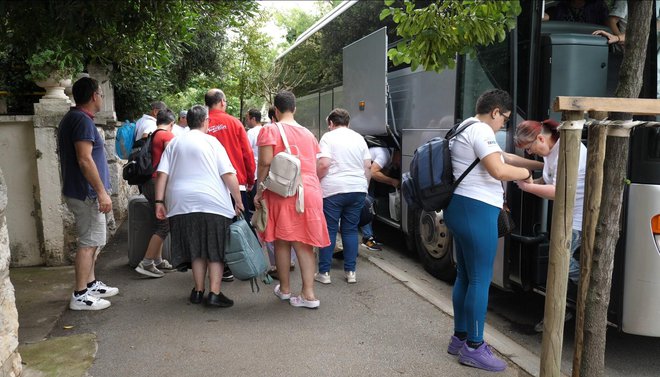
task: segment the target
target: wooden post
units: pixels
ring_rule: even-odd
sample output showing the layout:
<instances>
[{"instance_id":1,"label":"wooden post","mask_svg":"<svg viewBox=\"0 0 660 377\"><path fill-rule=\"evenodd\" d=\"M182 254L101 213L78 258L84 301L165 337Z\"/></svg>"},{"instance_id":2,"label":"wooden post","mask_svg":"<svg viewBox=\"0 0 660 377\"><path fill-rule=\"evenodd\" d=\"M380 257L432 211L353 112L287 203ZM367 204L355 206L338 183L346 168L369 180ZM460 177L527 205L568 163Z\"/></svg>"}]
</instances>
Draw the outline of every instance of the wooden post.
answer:
<instances>
[{"instance_id":1,"label":"wooden post","mask_svg":"<svg viewBox=\"0 0 660 377\"><path fill-rule=\"evenodd\" d=\"M605 155L607 132L607 126L594 125L589 128L587 166L585 182L585 194L582 233L582 242L580 252L581 275L578 290L575 333L575 345L574 349L572 377L580 377L580 366L582 361L584 316L586 297L591 275L592 257L598 217L600 209L603 180L603 167Z\"/></svg>"},{"instance_id":2,"label":"wooden post","mask_svg":"<svg viewBox=\"0 0 660 377\"><path fill-rule=\"evenodd\" d=\"M599 377L604 375L604 360L607 320L607 312L610 294L614 249L618 240L623 187L627 164L629 133L624 127L606 126L597 126L590 131L589 155L586 180L583 231L583 240L581 254L581 279L578 296L578 316L576 326L576 345L573 368L573 377ZM613 114L612 113L630 113L638 115L660 115L660 101L653 99L568 97L560 96L555 99L553 110L567 112L607 112L619 119L630 119L631 115ZM556 347L550 349L555 357L560 357L561 349ZM541 360L541 373L549 369L544 367L544 353ZM546 337L544 333L542 352L545 352ZM599 161L603 154L604 162L594 161L597 155ZM558 366L547 373L559 372ZM546 321L548 309L548 300L546 296ZM605 140L605 127L607 131L607 139ZM597 178L594 174L600 174L601 178ZM599 205L597 195L601 196ZM553 338L557 337L557 333L553 333ZM555 223L553 215L553 232ZM598 187L602 180L602 188ZM594 115L597 119L602 117Z\"/></svg>"},{"instance_id":3,"label":"wooden post","mask_svg":"<svg viewBox=\"0 0 660 377\"><path fill-rule=\"evenodd\" d=\"M540 377L548 376L557 377L561 375L561 355L562 351L567 282L569 266L574 204L575 200L582 127L584 120L584 111L567 111L563 113L564 121L560 130L560 145L555 196L553 207L552 226L550 240L548 275L546 287L544 322L544 331L542 341Z\"/></svg>"}]
</instances>

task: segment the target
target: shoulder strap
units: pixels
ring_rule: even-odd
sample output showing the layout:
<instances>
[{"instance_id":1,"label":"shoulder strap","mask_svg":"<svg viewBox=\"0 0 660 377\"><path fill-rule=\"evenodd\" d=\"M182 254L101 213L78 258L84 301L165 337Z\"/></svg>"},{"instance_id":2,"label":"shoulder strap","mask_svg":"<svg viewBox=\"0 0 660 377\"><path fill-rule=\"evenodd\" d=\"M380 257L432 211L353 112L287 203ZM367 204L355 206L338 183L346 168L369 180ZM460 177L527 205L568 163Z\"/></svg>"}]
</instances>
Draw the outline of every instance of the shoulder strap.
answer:
<instances>
[{"instance_id":1,"label":"shoulder strap","mask_svg":"<svg viewBox=\"0 0 660 377\"><path fill-rule=\"evenodd\" d=\"M150 133L147 138L147 142L145 142L145 146L148 142L149 153L153 153L153 138L155 137L156 133L160 131L165 131L162 129L158 129L157 127L157 129Z\"/></svg>"},{"instance_id":2,"label":"shoulder strap","mask_svg":"<svg viewBox=\"0 0 660 377\"><path fill-rule=\"evenodd\" d=\"M478 158L473 161L473 162L463 173L458 179L454 182L453 187L455 189L465 177L480 161L480 159Z\"/></svg>"},{"instance_id":3,"label":"shoulder strap","mask_svg":"<svg viewBox=\"0 0 660 377\"><path fill-rule=\"evenodd\" d=\"M469 122L468 122L462 126L454 129L450 130L445 137L448 140L455 137L462 132L468 127L478 122L479 121L473 120ZM453 133L451 132L454 131Z\"/></svg>"},{"instance_id":4,"label":"shoulder strap","mask_svg":"<svg viewBox=\"0 0 660 377\"><path fill-rule=\"evenodd\" d=\"M458 179L454 182L453 187L455 189L470 171L480 162L480 158L476 158L472 163L461 175ZM473 120L460 127L453 133L449 132L446 136L447 141L448 140L455 137L462 132L468 127L477 122L479 122L475 120Z\"/></svg>"},{"instance_id":5,"label":"shoulder strap","mask_svg":"<svg viewBox=\"0 0 660 377\"><path fill-rule=\"evenodd\" d=\"M281 123L277 122L276 125L278 128L281 136L287 153L291 155L291 151L286 135L282 126Z\"/></svg>"}]
</instances>

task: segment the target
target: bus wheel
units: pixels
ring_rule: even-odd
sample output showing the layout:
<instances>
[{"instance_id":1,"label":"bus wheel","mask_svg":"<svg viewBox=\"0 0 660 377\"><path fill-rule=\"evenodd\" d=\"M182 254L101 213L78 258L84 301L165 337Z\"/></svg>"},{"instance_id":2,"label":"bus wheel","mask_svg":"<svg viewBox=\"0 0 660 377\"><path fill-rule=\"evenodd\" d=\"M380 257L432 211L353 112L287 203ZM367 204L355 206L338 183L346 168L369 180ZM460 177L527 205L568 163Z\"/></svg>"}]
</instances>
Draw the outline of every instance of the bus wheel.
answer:
<instances>
[{"instance_id":1,"label":"bus wheel","mask_svg":"<svg viewBox=\"0 0 660 377\"><path fill-rule=\"evenodd\" d=\"M452 243L452 238L450 233L444 222L443 216L442 212L430 212L418 210L415 217L418 221L416 222L414 231L416 244L420 259L426 271L435 277L444 281L453 283L456 276L455 264L453 260Z\"/></svg>"}]
</instances>

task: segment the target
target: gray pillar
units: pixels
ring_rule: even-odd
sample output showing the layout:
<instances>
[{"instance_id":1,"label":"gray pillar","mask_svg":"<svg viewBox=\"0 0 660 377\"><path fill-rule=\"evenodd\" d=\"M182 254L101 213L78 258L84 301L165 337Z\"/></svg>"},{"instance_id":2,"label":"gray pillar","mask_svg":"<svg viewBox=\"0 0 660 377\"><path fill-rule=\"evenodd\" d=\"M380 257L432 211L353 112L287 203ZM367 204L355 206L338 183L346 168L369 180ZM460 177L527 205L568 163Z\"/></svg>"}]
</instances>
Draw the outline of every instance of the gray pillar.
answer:
<instances>
[{"instance_id":1,"label":"gray pillar","mask_svg":"<svg viewBox=\"0 0 660 377\"><path fill-rule=\"evenodd\" d=\"M112 65L102 66L95 64L88 64L87 69L90 77L97 80L104 95L103 105L100 111L95 116L95 122L101 125L105 125L110 121L117 121L114 104L114 91L110 79L110 74L112 70Z\"/></svg>"},{"instance_id":2,"label":"gray pillar","mask_svg":"<svg viewBox=\"0 0 660 377\"><path fill-rule=\"evenodd\" d=\"M62 118L68 111L71 105L69 99L41 99L39 103L35 104L34 127L35 143L37 159L37 187L35 191L35 200L38 209L37 226L41 238L43 258L46 264L51 266L68 264L67 251L75 242L75 231L73 222L62 199L61 190L60 164L57 152L57 128ZM62 220L68 218L67 222Z\"/></svg>"},{"instance_id":3,"label":"gray pillar","mask_svg":"<svg viewBox=\"0 0 660 377\"><path fill-rule=\"evenodd\" d=\"M15 303L14 288L10 280L9 275L10 252L7 227L6 225L5 210L7 206L7 189L1 169L0 172L0 376L20 376L22 369L21 362L21 358L17 351L18 343L18 314Z\"/></svg>"}]
</instances>

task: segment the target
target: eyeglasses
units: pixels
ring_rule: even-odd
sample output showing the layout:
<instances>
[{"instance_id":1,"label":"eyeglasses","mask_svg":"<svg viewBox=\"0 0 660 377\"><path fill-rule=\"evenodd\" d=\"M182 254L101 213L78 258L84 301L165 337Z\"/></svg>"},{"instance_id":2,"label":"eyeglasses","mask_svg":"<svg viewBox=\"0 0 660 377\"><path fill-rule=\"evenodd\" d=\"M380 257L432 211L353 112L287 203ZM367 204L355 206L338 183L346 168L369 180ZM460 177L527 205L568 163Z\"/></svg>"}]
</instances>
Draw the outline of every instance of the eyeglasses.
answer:
<instances>
[{"instance_id":1,"label":"eyeglasses","mask_svg":"<svg viewBox=\"0 0 660 377\"><path fill-rule=\"evenodd\" d=\"M533 146L538 140L538 138L535 138L534 141L533 141L526 146L527 147L521 148L524 149L528 154L532 154L530 150Z\"/></svg>"},{"instance_id":2,"label":"eyeglasses","mask_svg":"<svg viewBox=\"0 0 660 377\"><path fill-rule=\"evenodd\" d=\"M500 114L504 119L504 123L506 123L510 120L510 116L506 116L505 114L501 113Z\"/></svg>"}]
</instances>

